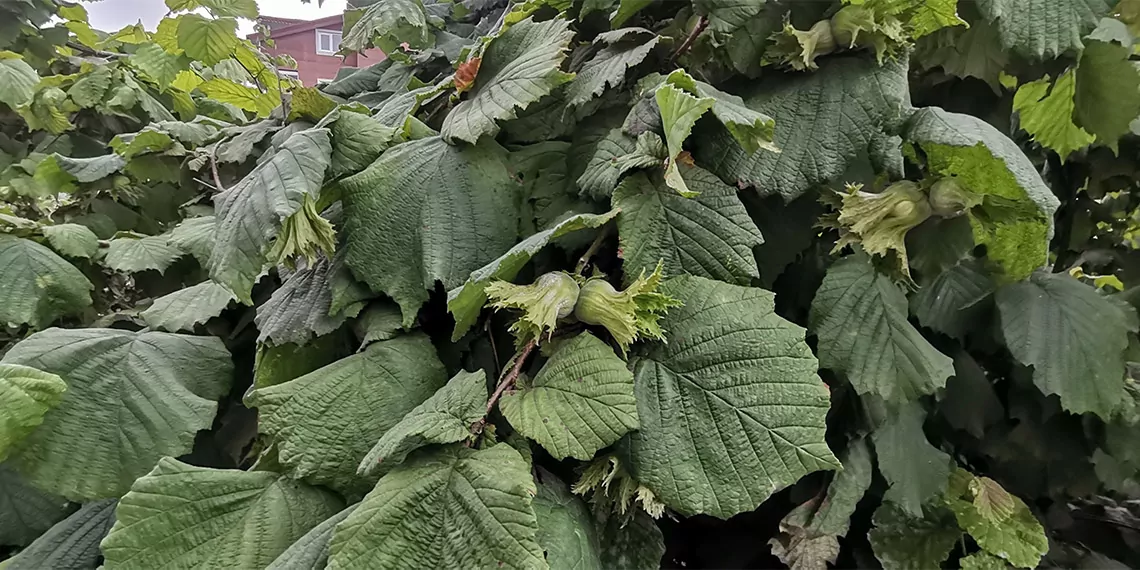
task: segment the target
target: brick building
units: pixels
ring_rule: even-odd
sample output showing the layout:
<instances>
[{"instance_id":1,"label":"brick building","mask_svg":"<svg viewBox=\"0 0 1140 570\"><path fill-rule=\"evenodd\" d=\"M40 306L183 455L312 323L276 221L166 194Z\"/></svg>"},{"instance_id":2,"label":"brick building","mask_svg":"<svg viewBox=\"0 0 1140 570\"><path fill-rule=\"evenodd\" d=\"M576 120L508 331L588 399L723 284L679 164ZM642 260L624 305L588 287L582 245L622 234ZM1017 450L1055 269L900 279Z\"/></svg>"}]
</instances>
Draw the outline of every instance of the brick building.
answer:
<instances>
[{"instance_id":1,"label":"brick building","mask_svg":"<svg viewBox=\"0 0 1140 570\"><path fill-rule=\"evenodd\" d=\"M294 74L307 86L313 86L335 78L339 69L344 66L355 67L366 67L385 59L385 54L380 49L372 49L358 54L354 53L343 57L337 55L342 37L343 17L338 15L310 21L264 16L257 21L270 30L270 37L275 41L275 47L263 46L266 52L275 55L289 55L297 61L297 68L293 70L281 69L284 74ZM247 37L257 46L265 39L262 34L256 33Z\"/></svg>"}]
</instances>

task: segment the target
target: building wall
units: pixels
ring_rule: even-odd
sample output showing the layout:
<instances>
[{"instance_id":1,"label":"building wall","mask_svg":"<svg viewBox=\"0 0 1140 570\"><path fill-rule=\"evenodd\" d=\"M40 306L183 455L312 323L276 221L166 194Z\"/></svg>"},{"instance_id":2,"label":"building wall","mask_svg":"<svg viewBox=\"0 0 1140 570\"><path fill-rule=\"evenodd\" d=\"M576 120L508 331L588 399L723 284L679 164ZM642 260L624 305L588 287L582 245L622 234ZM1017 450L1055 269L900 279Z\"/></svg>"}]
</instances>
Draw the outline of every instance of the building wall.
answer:
<instances>
[{"instance_id":1,"label":"building wall","mask_svg":"<svg viewBox=\"0 0 1140 570\"><path fill-rule=\"evenodd\" d=\"M317 29L326 30L340 30L342 24L338 22L313 29L301 30L291 33L287 30L274 35L276 46L272 48L264 46L265 51L273 55L287 54L297 61L297 71L303 84L307 86L316 86L320 80L333 80L341 67L365 67L383 61L386 57L382 50L372 49L360 54L351 54L343 58L339 56L322 55L317 53Z\"/></svg>"}]
</instances>

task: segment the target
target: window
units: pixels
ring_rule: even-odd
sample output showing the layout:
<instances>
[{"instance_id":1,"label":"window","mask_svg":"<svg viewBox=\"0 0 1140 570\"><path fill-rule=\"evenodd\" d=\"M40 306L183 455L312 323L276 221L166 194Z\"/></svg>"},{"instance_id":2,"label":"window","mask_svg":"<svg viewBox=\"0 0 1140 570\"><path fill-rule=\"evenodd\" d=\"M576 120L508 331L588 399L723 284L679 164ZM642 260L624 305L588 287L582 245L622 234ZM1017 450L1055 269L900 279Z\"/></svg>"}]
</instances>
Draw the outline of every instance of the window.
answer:
<instances>
[{"instance_id":1,"label":"window","mask_svg":"<svg viewBox=\"0 0 1140 570\"><path fill-rule=\"evenodd\" d=\"M291 78L296 80L300 79L298 70L289 70L279 69L278 72L282 77Z\"/></svg>"},{"instance_id":2,"label":"window","mask_svg":"<svg viewBox=\"0 0 1140 570\"><path fill-rule=\"evenodd\" d=\"M339 51L342 38L342 32L334 30L316 30L317 48L317 53L321 55L334 55Z\"/></svg>"},{"instance_id":3,"label":"window","mask_svg":"<svg viewBox=\"0 0 1140 570\"><path fill-rule=\"evenodd\" d=\"M331 79L318 79L317 81L317 85L320 86L326 85L331 83L334 81Z\"/></svg>"}]
</instances>

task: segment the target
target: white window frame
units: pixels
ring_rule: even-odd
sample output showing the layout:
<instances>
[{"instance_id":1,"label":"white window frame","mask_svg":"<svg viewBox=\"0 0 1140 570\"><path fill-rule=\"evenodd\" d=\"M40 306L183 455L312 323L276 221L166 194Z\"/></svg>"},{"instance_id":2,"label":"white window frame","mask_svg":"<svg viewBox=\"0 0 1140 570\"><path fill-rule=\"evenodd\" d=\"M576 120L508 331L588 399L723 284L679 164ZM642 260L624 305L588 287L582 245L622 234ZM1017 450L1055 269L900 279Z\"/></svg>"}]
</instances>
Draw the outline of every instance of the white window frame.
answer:
<instances>
[{"instance_id":1,"label":"white window frame","mask_svg":"<svg viewBox=\"0 0 1140 570\"><path fill-rule=\"evenodd\" d=\"M331 79L326 79L320 78L318 79L317 80L317 86L320 86L329 84L333 82L335 80Z\"/></svg>"},{"instance_id":2,"label":"white window frame","mask_svg":"<svg viewBox=\"0 0 1140 570\"><path fill-rule=\"evenodd\" d=\"M299 70L293 70L279 69L278 71L281 76L290 78L300 81Z\"/></svg>"},{"instance_id":3,"label":"white window frame","mask_svg":"<svg viewBox=\"0 0 1140 570\"><path fill-rule=\"evenodd\" d=\"M342 41L343 39L343 34L341 30L317 29L316 32L316 53L319 55L336 55L339 50L340 45L339 41L335 42L335 49L331 50L322 49L322 39L326 37L330 38L330 44L333 44L332 38L336 38Z\"/></svg>"}]
</instances>

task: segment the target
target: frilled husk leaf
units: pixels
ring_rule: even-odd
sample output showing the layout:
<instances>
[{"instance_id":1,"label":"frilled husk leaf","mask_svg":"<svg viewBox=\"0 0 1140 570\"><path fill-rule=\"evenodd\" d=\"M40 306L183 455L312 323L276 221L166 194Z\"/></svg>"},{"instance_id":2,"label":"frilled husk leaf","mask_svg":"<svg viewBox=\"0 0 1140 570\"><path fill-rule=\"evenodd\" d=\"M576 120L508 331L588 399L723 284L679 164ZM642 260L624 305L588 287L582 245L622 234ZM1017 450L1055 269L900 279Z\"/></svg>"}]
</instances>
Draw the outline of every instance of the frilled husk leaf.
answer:
<instances>
[{"instance_id":1,"label":"frilled husk leaf","mask_svg":"<svg viewBox=\"0 0 1140 570\"><path fill-rule=\"evenodd\" d=\"M893 55L899 46L906 45L908 38L903 23L896 15L881 13L869 7L858 5L850 5L842 8L831 18L831 31L836 43L846 49L867 48L874 50L878 61L881 65L885 57Z\"/></svg>"},{"instance_id":2,"label":"frilled husk leaf","mask_svg":"<svg viewBox=\"0 0 1140 570\"><path fill-rule=\"evenodd\" d=\"M816 58L820 56L832 53L836 47L836 43L833 37L829 20L821 20L805 31L798 30L786 22L782 30L773 34L771 39L773 43L766 55L768 59L782 63L800 71L817 69Z\"/></svg>"},{"instance_id":3,"label":"frilled husk leaf","mask_svg":"<svg viewBox=\"0 0 1140 570\"><path fill-rule=\"evenodd\" d=\"M656 519L664 515L665 505L659 501L651 490L641 484L626 470L617 456L611 454L596 458L584 469L578 481L572 487L572 492L579 495L590 496L592 502L599 508L625 516L630 513L630 507L636 503L648 514Z\"/></svg>"},{"instance_id":4,"label":"frilled husk leaf","mask_svg":"<svg viewBox=\"0 0 1140 570\"><path fill-rule=\"evenodd\" d=\"M579 297L579 285L571 275L560 271L543 274L531 285L518 285L503 281L497 281L488 285L486 292L492 306L498 309L512 309L522 311L522 315L510 328L521 345L535 338L540 340L544 334L549 336L555 328L558 319L568 317L574 309Z\"/></svg>"},{"instance_id":5,"label":"frilled husk leaf","mask_svg":"<svg viewBox=\"0 0 1140 570\"><path fill-rule=\"evenodd\" d=\"M868 253L884 258L893 258L900 275L906 281L911 280L905 243L906 233L930 217L932 210L924 192L915 182L900 180L879 193L862 192L862 185L848 185L846 193L834 193L831 198L822 201L838 209L838 213L821 217L821 225L839 230L839 239L832 251L837 252L848 246L859 245Z\"/></svg>"},{"instance_id":6,"label":"frilled husk leaf","mask_svg":"<svg viewBox=\"0 0 1140 570\"><path fill-rule=\"evenodd\" d=\"M590 278L582 287L574 313L577 318L584 323L605 327L615 339L624 354L632 343L640 338L651 338L664 341L664 332L657 321L672 307L680 306L680 301L656 292L662 278L662 267L660 262L654 272L646 277L644 270L636 281L620 293L603 278Z\"/></svg>"}]
</instances>

